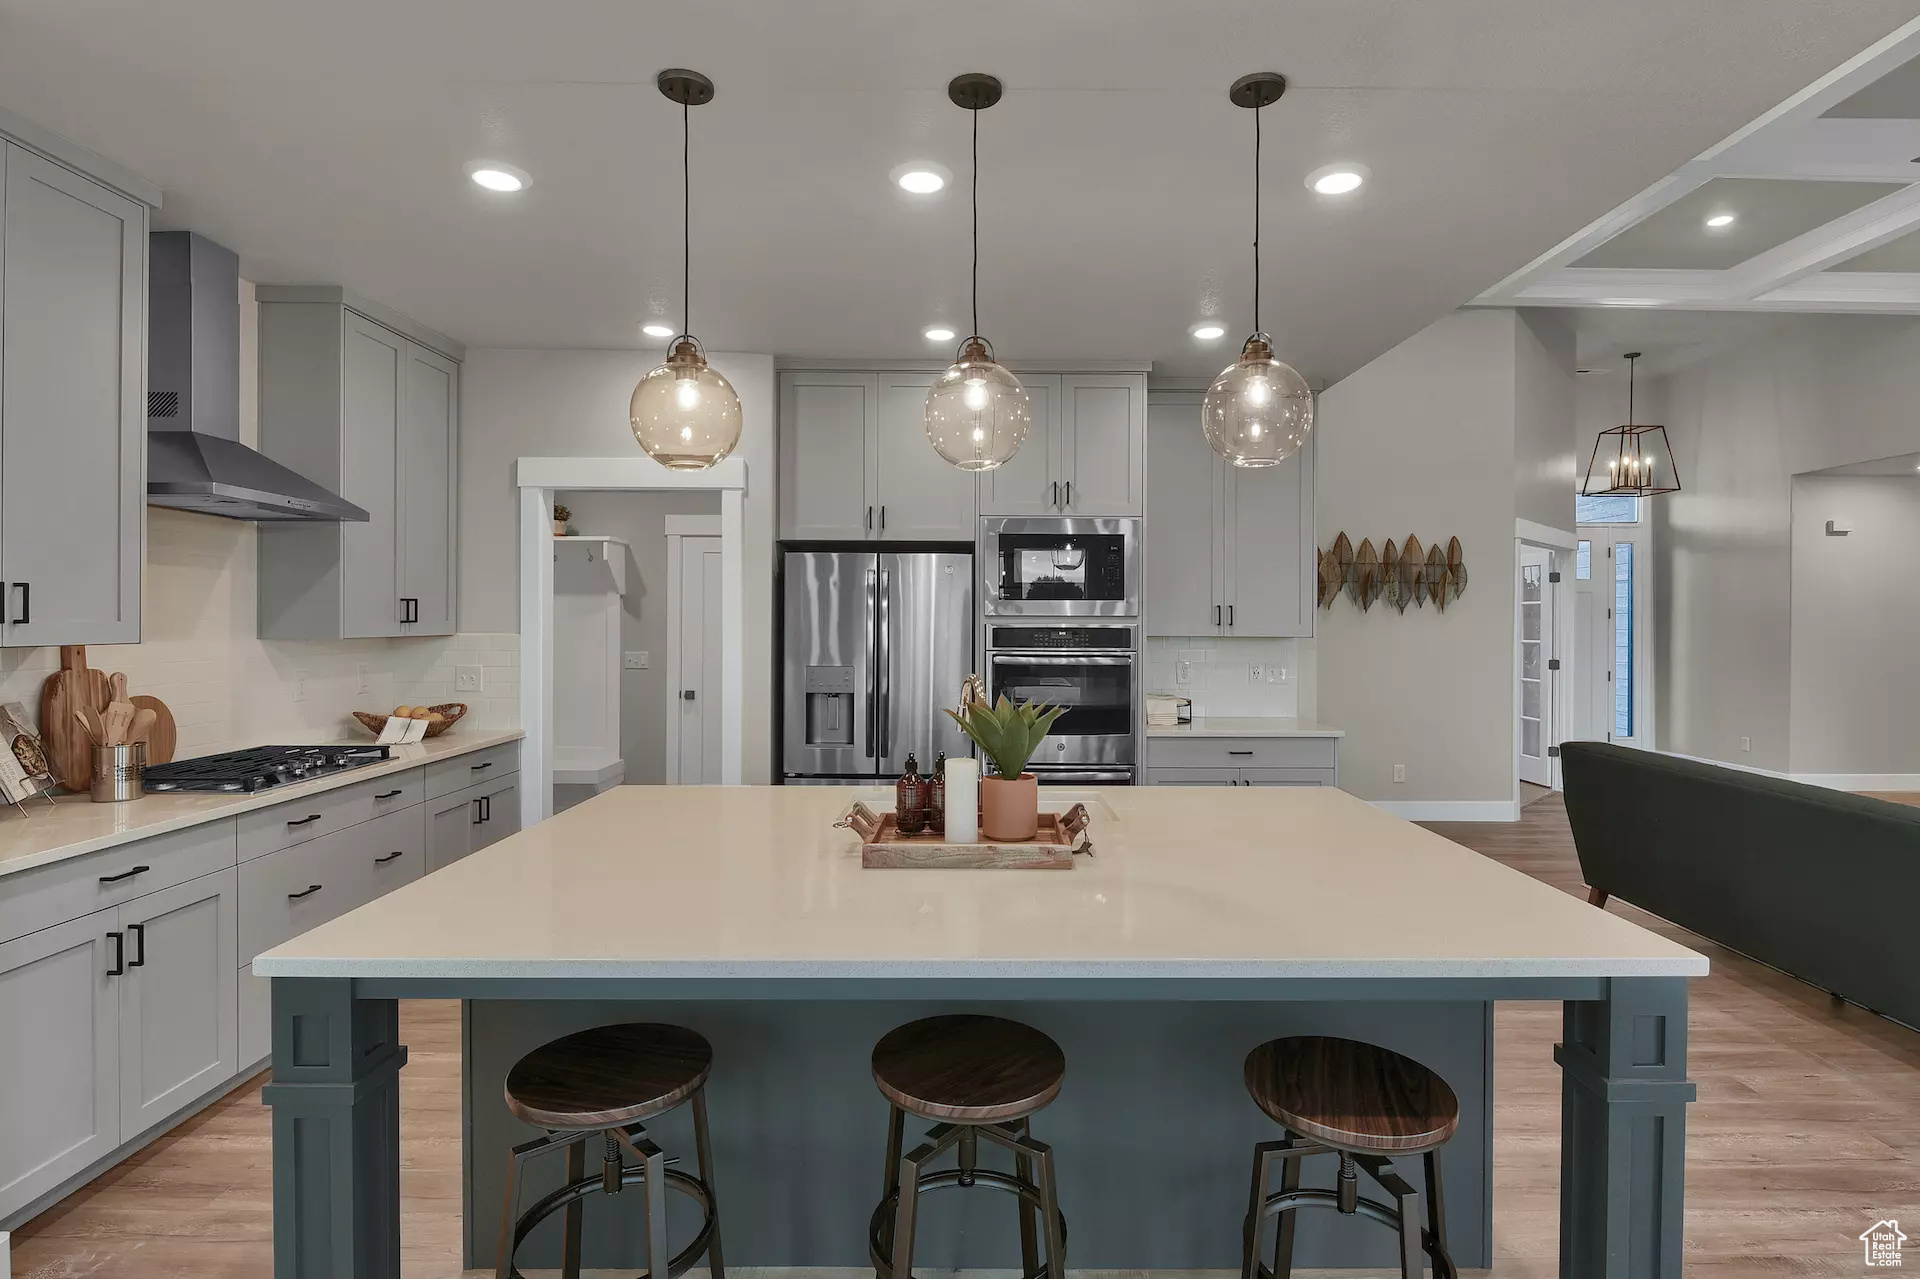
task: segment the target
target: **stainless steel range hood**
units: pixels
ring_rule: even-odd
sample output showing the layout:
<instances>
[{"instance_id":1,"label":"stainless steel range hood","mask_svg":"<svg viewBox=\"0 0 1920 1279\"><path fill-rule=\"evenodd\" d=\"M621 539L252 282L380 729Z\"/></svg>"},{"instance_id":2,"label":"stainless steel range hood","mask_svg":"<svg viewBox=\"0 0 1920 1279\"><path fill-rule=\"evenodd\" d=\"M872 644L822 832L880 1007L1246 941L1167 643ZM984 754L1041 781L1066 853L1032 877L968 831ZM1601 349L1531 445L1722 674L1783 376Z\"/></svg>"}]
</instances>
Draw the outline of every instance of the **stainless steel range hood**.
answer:
<instances>
[{"instance_id":1,"label":"stainless steel range hood","mask_svg":"<svg viewBox=\"0 0 1920 1279\"><path fill-rule=\"evenodd\" d=\"M370 513L239 442L239 283L237 255L202 237L188 232L157 232L149 237L148 504L246 520L364 522Z\"/></svg>"}]
</instances>

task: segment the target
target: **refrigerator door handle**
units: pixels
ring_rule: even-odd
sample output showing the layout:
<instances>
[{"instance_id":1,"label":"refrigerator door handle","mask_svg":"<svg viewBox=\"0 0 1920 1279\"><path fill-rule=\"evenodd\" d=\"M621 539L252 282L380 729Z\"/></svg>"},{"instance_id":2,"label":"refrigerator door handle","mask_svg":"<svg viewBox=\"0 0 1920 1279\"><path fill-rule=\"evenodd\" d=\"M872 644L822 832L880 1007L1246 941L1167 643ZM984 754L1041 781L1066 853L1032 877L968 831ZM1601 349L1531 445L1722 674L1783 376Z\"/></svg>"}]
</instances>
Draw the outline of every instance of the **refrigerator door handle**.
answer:
<instances>
[{"instance_id":1,"label":"refrigerator door handle","mask_svg":"<svg viewBox=\"0 0 1920 1279\"><path fill-rule=\"evenodd\" d=\"M891 622L890 609L891 571L878 569L878 619L875 658L876 685L875 716L878 727L878 737L875 752L877 758L886 761L892 749L891 734Z\"/></svg>"},{"instance_id":2,"label":"refrigerator door handle","mask_svg":"<svg viewBox=\"0 0 1920 1279\"><path fill-rule=\"evenodd\" d=\"M878 728L878 704L874 688L868 687L859 694L864 697L866 708L866 727L863 753L866 758L875 758L877 754ZM878 570L870 567L865 573L867 616L867 628L869 636L874 635L878 613L878 599L877 594Z\"/></svg>"}]
</instances>

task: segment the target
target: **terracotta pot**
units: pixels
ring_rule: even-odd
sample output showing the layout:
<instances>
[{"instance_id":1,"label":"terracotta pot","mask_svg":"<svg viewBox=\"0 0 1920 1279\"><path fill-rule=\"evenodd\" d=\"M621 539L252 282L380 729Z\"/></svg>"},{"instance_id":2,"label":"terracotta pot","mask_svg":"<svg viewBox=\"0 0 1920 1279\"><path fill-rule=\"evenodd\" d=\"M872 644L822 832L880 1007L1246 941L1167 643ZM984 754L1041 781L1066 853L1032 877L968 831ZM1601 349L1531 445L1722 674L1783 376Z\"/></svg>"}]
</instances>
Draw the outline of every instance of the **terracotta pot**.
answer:
<instances>
[{"instance_id":1,"label":"terracotta pot","mask_svg":"<svg viewBox=\"0 0 1920 1279\"><path fill-rule=\"evenodd\" d=\"M553 526L555 536L565 536L567 532L567 526L565 522L555 520Z\"/></svg>"},{"instance_id":2,"label":"terracotta pot","mask_svg":"<svg viewBox=\"0 0 1920 1279\"><path fill-rule=\"evenodd\" d=\"M981 778L981 835L986 841L1012 841L1033 839L1037 832L1038 794L1035 774L1023 773L1015 780L993 776Z\"/></svg>"}]
</instances>

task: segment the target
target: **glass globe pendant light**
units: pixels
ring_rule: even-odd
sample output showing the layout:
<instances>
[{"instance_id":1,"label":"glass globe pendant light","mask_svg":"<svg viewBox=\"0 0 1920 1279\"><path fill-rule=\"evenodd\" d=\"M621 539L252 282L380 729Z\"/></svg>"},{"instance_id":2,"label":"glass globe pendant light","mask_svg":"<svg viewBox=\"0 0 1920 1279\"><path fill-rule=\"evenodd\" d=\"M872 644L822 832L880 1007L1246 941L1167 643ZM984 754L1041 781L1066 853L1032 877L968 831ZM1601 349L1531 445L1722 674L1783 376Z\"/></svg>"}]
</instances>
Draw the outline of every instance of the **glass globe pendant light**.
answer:
<instances>
[{"instance_id":1,"label":"glass globe pendant light","mask_svg":"<svg viewBox=\"0 0 1920 1279\"><path fill-rule=\"evenodd\" d=\"M742 410L737 393L726 378L708 364L698 340L685 330L673 339L668 358L641 378L630 400L630 425L637 443L652 458L672 470L706 469L726 458L738 444L742 428ZM706 76L682 68L661 71L656 81L662 94L683 107L683 302L690 316L690 107L712 101L713 84Z\"/></svg>"},{"instance_id":2,"label":"glass globe pendant light","mask_svg":"<svg viewBox=\"0 0 1920 1279\"><path fill-rule=\"evenodd\" d=\"M1017 378L995 360L990 345L978 332L978 113L1000 101L1002 85L994 76L969 72L953 79L948 86L949 99L972 114L973 177L972 182L973 330L960 346L954 363L932 384L925 404L924 425L929 442L942 459L965 471L993 470L1013 457L1026 438L1032 426L1031 400Z\"/></svg>"},{"instance_id":3,"label":"glass globe pendant light","mask_svg":"<svg viewBox=\"0 0 1920 1279\"><path fill-rule=\"evenodd\" d=\"M1281 98L1287 83L1279 73L1265 72L1242 77L1231 86L1229 96L1234 105L1253 110L1255 119L1254 206L1253 333L1245 340L1239 359L1217 376L1207 391L1202 408L1202 428L1213 450L1235 466L1254 468L1277 465L1297 453L1313 428L1313 391L1298 372L1275 357L1269 336L1260 329L1260 110Z\"/></svg>"}]
</instances>

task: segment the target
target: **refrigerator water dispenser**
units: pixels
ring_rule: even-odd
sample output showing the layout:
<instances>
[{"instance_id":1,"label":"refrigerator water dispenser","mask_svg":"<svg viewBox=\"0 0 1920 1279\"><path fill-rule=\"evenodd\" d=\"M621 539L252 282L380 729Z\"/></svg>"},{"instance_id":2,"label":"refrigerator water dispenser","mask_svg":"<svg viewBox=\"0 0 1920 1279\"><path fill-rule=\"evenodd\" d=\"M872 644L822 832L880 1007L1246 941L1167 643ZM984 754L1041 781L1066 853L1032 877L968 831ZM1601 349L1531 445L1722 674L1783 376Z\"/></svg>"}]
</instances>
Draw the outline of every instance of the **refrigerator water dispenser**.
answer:
<instances>
[{"instance_id":1,"label":"refrigerator water dispenser","mask_svg":"<svg viewBox=\"0 0 1920 1279\"><path fill-rule=\"evenodd\" d=\"M854 742L854 669L849 666L807 666L805 673L806 714L805 741L808 746L851 746Z\"/></svg>"}]
</instances>

